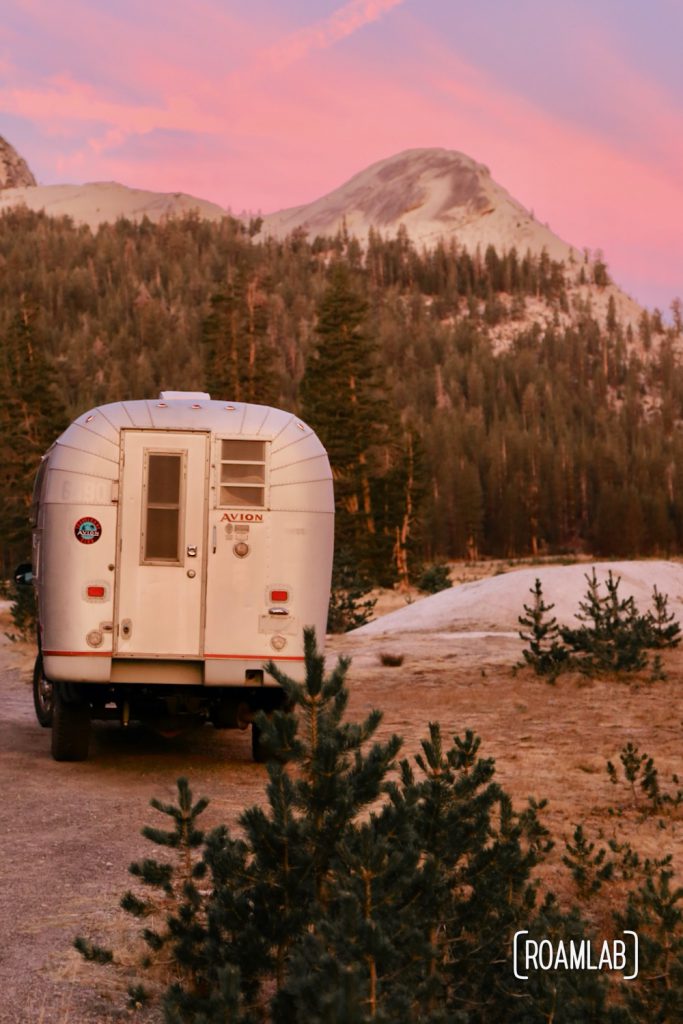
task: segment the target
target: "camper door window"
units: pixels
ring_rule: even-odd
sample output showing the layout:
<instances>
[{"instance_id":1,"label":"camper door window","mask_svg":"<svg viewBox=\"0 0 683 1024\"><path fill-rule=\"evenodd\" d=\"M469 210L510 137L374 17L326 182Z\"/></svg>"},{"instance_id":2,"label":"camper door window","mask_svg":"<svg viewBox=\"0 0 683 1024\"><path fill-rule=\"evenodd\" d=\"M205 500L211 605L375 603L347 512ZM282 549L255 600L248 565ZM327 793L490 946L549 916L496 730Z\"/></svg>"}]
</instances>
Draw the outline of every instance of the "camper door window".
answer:
<instances>
[{"instance_id":1,"label":"camper door window","mask_svg":"<svg viewBox=\"0 0 683 1024\"><path fill-rule=\"evenodd\" d=\"M148 563L181 564L180 553L182 549L182 515L186 452L156 452L145 450L142 549L142 562Z\"/></svg>"},{"instance_id":2,"label":"camper door window","mask_svg":"<svg viewBox=\"0 0 683 1024\"><path fill-rule=\"evenodd\" d=\"M220 473L218 490L220 507L252 507L261 508L265 507L265 484L266 442L236 439L221 441Z\"/></svg>"}]
</instances>

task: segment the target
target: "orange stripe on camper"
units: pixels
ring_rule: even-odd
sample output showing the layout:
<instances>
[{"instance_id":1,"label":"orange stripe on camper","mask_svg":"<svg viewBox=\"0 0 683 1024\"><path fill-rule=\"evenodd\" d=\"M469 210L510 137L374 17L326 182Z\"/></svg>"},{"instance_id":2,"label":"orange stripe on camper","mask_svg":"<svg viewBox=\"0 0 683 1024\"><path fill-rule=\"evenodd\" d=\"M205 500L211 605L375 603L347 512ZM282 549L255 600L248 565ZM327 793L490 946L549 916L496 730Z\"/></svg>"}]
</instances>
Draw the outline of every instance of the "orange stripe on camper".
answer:
<instances>
[{"instance_id":1,"label":"orange stripe on camper","mask_svg":"<svg viewBox=\"0 0 683 1024\"><path fill-rule=\"evenodd\" d=\"M305 661L304 656L287 656L266 654L262 655L234 654L206 654L203 658L215 660L220 659L253 660L263 661L272 660ZM44 656L60 656L77 657L81 656L96 657L113 657L113 652L89 651L59 651L45 650L42 652ZM202 656L197 656L197 660L202 660Z\"/></svg>"},{"instance_id":2,"label":"orange stripe on camper","mask_svg":"<svg viewBox=\"0 0 683 1024\"><path fill-rule=\"evenodd\" d=\"M77 657L81 656L96 657L112 657L112 651L63 651L43 650L42 652L43 656L60 656Z\"/></svg>"},{"instance_id":3,"label":"orange stripe on camper","mask_svg":"<svg viewBox=\"0 0 683 1024\"><path fill-rule=\"evenodd\" d=\"M205 659L226 659L249 660L260 660L258 661L271 660L304 661L304 656L284 656L276 654L255 655L241 654L204 654Z\"/></svg>"}]
</instances>

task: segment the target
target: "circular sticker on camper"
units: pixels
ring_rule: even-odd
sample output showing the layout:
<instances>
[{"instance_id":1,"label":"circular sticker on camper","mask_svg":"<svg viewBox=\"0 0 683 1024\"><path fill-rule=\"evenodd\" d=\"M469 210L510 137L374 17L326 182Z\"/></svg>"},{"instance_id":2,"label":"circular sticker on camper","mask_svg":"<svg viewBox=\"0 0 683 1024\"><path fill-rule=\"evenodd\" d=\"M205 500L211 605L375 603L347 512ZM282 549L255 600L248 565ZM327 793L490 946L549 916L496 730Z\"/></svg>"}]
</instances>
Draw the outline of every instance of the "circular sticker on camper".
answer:
<instances>
[{"instance_id":1,"label":"circular sticker on camper","mask_svg":"<svg viewBox=\"0 0 683 1024\"><path fill-rule=\"evenodd\" d=\"M96 542L101 537L102 529L100 522L93 517L85 517L78 520L74 528L75 535L78 541L84 544L91 544Z\"/></svg>"}]
</instances>

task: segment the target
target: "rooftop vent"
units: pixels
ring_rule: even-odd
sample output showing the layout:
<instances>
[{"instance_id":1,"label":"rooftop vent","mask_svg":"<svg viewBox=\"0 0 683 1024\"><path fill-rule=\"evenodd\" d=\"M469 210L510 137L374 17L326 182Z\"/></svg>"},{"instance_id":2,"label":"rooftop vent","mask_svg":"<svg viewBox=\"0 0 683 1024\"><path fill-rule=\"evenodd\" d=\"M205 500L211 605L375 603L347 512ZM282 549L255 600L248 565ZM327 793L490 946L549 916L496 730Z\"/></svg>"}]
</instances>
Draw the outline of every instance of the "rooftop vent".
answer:
<instances>
[{"instance_id":1,"label":"rooftop vent","mask_svg":"<svg viewBox=\"0 0 683 1024\"><path fill-rule=\"evenodd\" d=\"M210 396L208 393L191 391L162 391L158 397L162 400L210 400Z\"/></svg>"}]
</instances>

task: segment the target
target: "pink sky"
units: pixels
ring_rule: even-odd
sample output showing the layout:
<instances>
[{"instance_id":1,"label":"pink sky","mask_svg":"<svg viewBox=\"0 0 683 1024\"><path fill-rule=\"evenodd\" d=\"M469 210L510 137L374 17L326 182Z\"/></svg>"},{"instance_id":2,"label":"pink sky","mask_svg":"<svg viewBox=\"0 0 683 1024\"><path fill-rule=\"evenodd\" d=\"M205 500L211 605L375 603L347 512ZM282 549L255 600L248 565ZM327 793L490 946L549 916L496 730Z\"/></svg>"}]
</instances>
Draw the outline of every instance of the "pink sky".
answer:
<instances>
[{"instance_id":1,"label":"pink sky","mask_svg":"<svg viewBox=\"0 0 683 1024\"><path fill-rule=\"evenodd\" d=\"M683 294L683 88L677 44L683 31L683 14L675 0L651 0L646 9L634 0L604 0L597 6L584 0L560 7L535 0L480 0L476 10L449 0L253 0L248 6L229 0L201 0L190 5L171 0L150 0L142 7L127 0L5 0L0 28L0 132L26 157L40 183L110 180L160 191L186 191L233 209L266 212L314 200L372 162L407 148L435 146L459 150L488 165L495 179L569 243L603 249L614 278L639 301L666 309L674 296Z\"/></svg>"}]
</instances>

